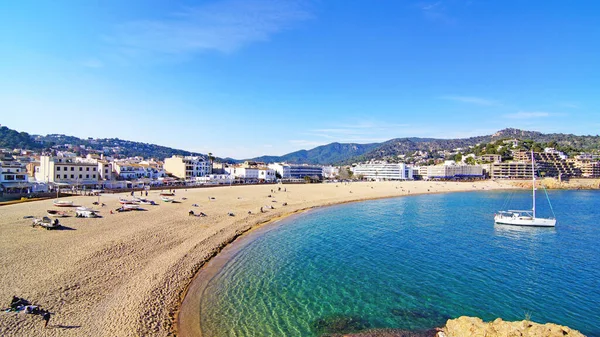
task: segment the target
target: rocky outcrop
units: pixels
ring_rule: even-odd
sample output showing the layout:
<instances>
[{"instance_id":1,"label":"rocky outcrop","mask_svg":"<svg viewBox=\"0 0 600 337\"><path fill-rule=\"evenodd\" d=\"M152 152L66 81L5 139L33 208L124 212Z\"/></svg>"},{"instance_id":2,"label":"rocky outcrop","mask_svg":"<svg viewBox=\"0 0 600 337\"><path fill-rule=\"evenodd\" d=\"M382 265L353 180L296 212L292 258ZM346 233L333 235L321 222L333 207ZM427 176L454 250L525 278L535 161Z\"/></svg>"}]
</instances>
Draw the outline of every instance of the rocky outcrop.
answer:
<instances>
[{"instance_id":1,"label":"rocky outcrop","mask_svg":"<svg viewBox=\"0 0 600 337\"><path fill-rule=\"evenodd\" d=\"M483 322L481 318L463 316L456 319L448 320L445 327L438 333L438 337L521 337L519 336L528 337L584 337L584 335L578 331L566 327L551 323L541 324L527 320L511 322L504 321L499 318L491 322Z\"/></svg>"}]
</instances>

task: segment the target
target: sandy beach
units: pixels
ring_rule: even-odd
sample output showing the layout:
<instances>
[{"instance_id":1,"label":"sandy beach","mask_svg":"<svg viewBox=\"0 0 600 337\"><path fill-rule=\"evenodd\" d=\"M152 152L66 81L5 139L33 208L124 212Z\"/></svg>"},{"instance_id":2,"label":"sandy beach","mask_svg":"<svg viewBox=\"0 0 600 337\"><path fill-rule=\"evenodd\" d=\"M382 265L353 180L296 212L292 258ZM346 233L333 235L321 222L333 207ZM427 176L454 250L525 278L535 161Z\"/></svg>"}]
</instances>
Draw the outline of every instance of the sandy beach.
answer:
<instances>
[{"instance_id":1,"label":"sandy beach","mask_svg":"<svg viewBox=\"0 0 600 337\"><path fill-rule=\"evenodd\" d=\"M418 194L515 188L492 181L472 182L422 182L378 182L310 184L304 185L258 185L177 190L174 203L161 202L158 191L151 191L148 198L157 202L157 206L141 205L146 210L109 214L119 207L118 197L131 197L127 194L101 195L100 200L106 207L92 206L98 197L66 197L77 205L99 209L101 218L91 219L75 218L75 208L62 208L73 215L60 220L65 229L47 230L31 227L32 220L24 217L45 215L47 209L57 209L50 199L0 207L0 299L7 308L13 295L24 298L53 313L47 330L40 316L12 312L0 314L0 336L165 336L174 334L175 316L188 286L200 268L226 245L243 233L268 221L310 208L347 202ZM189 210L206 213L205 217L188 216ZM262 206L266 213L259 212Z\"/></svg>"}]
</instances>

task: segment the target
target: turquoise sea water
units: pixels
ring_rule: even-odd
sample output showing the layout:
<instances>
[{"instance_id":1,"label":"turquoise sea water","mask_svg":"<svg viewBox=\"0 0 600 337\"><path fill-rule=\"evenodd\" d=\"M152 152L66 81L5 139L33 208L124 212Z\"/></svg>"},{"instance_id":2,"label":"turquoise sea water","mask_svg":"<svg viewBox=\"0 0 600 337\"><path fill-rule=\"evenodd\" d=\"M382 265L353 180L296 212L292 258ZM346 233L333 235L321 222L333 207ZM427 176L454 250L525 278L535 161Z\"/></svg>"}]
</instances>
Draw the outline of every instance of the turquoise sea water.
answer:
<instances>
[{"instance_id":1,"label":"turquoise sea water","mask_svg":"<svg viewBox=\"0 0 600 337\"><path fill-rule=\"evenodd\" d=\"M506 320L521 320L528 317L537 322L553 322L570 326L590 336L600 336L600 191L549 191L558 220L556 229L511 227L493 225L493 215L511 195L510 209L530 208L530 194L526 192L479 192L425 195L354 203L320 209L284 220L277 226L260 234L234 256L207 285L201 304L201 323L203 336L315 336L336 331L347 332L368 328L426 329L443 325L448 318L468 315L490 320L500 317ZM538 204L542 216L549 213L546 203L539 199Z\"/></svg>"}]
</instances>

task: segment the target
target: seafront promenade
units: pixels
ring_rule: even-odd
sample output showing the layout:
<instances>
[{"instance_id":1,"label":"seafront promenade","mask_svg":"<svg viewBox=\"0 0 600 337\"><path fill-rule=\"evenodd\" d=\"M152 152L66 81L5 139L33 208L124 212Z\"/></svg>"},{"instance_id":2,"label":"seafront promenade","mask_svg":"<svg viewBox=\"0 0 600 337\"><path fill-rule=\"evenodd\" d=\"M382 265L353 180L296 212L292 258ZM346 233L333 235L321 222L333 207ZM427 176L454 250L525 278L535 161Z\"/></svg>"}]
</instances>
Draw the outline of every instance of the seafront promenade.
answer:
<instances>
[{"instance_id":1,"label":"seafront promenade","mask_svg":"<svg viewBox=\"0 0 600 337\"><path fill-rule=\"evenodd\" d=\"M72 216L60 219L64 229L49 231L31 227L31 216L39 217L45 215L47 209L53 209L52 200L46 200L0 207L0 248L3 252L0 267L0 298L4 298L7 306L12 296L21 297L53 313L48 329L44 330L41 316L2 312L0 316L0 336L139 336L143 335L166 336L174 332L174 319L187 287L198 270L223 247L243 233L272 219L282 217L309 208L354 201L429 193L503 189L513 187L490 181L462 183L454 182L374 182L289 185L260 185L178 190L175 196L176 203L165 203L160 200L159 191L151 191L148 198L158 202L157 206L143 205L144 210L119 213L113 211L119 207L118 197L131 197L126 194L102 195L99 201L107 205L103 207L92 205L99 197L85 196L66 198L75 204L99 209L101 218L83 219ZM189 211L206 213L206 217L190 216ZM65 209L73 214L75 209Z\"/></svg>"}]
</instances>

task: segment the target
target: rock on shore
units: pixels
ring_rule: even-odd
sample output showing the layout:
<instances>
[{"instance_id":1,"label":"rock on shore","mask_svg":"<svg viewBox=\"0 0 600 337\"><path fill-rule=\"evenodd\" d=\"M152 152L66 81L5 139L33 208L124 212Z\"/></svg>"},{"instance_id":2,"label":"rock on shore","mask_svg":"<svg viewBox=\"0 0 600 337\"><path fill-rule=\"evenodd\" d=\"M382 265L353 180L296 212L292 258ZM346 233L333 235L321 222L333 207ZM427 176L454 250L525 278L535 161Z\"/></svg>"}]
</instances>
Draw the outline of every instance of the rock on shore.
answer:
<instances>
[{"instance_id":1,"label":"rock on shore","mask_svg":"<svg viewBox=\"0 0 600 337\"><path fill-rule=\"evenodd\" d=\"M527 320L511 322L504 321L500 318L490 322L483 322L481 318L463 316L456 319L452 319L447 321L446 325L437 336L456 337L477 337L481 336L492 337L524 336L531 337L558 337L573 336L578 337L584 335L578 331L566 327L551 323L541 324Z\"/></svg>"}]
</instances>

